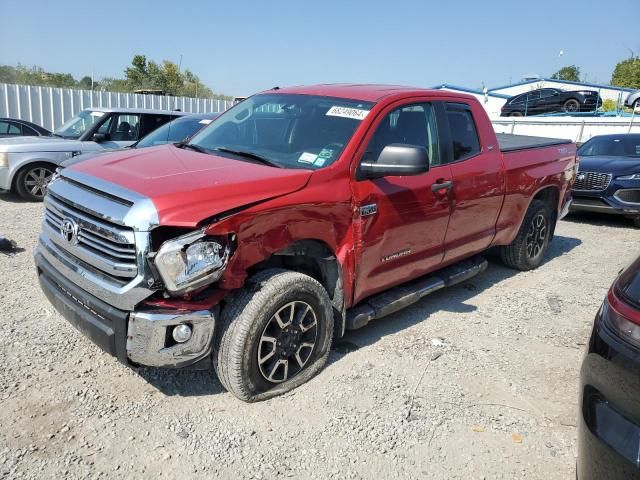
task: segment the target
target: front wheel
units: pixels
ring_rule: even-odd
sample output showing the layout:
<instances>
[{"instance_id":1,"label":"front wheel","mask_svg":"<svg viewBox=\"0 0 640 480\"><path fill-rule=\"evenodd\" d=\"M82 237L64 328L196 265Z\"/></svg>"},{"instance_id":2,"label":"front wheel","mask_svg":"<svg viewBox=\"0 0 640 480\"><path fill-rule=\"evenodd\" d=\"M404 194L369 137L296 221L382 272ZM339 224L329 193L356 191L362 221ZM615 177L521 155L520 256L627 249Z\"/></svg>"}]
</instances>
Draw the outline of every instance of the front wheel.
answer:
<instances>
[{"instance_id":1,"label":"front wheel","mask_svg":"<svg viewBox=\"0 0 640 480\"><path fill-rule=\"evenodd\" d=\"M568 99L563 105L563 111L566 112L570 113L577 112L580 110L580 103L575 99Z\"/></svg>"},{"instance_id":2,"label":"front wheel","mask_svg":"<svg viewBox=\"0 0 640 480\"><path fill-rule=\"evenodd\" d=\"M526 214L522 224L515 239L510 245L501 247L500 252L503 263L512 268L520 270L529 270L537 268L542 262L554 229L551 223L552 215L545 203L539 200L533 200Z\"/></svg>"},{"instance_id":3,"label":"front wheel","mask_svg":"<svg viewBox=\"0 0 640 480\"><path fill-rule=\"evenodd\" d=\"M249 402L267 399L289 391L307 381L320 371L328 358L333 330L333 318L331 302L325 288L310 276L297 272L278 269L271 269L258 273L247 281L247 285L222 309L220 332L217 337L217 349L214 355L214 365L220 381L226 389L240 399Z\"/></svg>"},{"instance_id":4,"label":"front wheel","mask_svg":"<svg viewBox=\"0 0 640 480\"><path fill-rule=\"evenodd\" d=\"M46 193L48 184L54 173L55 167L49 164L43 163L35 163L22 168L17 174L15 182L16 192L24 199L28 201L42 201Z\"/></svg>"}]
</instances>

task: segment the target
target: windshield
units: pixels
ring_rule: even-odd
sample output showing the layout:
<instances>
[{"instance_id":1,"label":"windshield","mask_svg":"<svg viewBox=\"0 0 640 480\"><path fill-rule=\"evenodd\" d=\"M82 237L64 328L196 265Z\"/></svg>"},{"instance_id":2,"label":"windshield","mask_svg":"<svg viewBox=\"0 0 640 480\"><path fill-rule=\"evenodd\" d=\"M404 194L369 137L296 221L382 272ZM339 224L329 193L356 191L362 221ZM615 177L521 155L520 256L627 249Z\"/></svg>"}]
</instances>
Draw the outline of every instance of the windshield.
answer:
<instances>
[{"instance_id":1,"label":"windshield","mask_svg":"<svg viewBox=\"0 0 640 480\"><path fill-rule=\"evenodd\" d=\"M248 98L223 114L212 124L194 136L189 145L207 153L217 153L247 161L261 160L265 163L285 168L317 169L328 166L337 160L356 129L372 107L372 103L318 96L291 94L262 94Z\"/></svg>"},{"instance_id":2,"label":"windshield","mask_svg":"<svg viewBox=\"0 0 640 480\"><path fill-rule=\"evenodd\" d=\"M89 129L101 120L104 116L106 112L83 110L69 120L53 132L54 135L70 139L77 139Z\"/></svg>"},{"instance_id":3,"label":"windshield","mask_svg":"<svg viewBox=\"0 0 640 480\"><path fill-rule=\"evenodd\" d=\"M608 156L631 157L640 157L640 135L623 135L619 136L611 136L595 137L586 142L578 151L578 156Z\"/></svg>"},{"instance_id":4,"label":"windshield","mask_svg":"<svg viewBox=\"0 0 640 480\"><path fill-rule=\"evenodd\" d=\"M212 119L199 117L187 117L179 118L167 123L159 128L153 131L140 140L135 146L137 148L143 148L170 143L174 143L182 141L192 136L203 127L211 123Z\"/></svg>"}]
</instances>

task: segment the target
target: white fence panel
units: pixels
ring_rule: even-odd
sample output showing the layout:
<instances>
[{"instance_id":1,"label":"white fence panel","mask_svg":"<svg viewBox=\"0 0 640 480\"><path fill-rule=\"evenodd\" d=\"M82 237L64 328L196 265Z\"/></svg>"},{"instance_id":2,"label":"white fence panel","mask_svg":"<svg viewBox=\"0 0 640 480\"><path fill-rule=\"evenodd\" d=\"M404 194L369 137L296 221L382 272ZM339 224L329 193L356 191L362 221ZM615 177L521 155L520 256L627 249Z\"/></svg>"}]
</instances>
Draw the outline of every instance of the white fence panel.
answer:
<instances>
[{"instance_id":1,"label":"white fence panel","mask_svg":"<svg viewBox=\"0 0 640 480\"><path fill-rule=\"evenodd\" d=\"M96 91L11 84L0 83L0 117L7 117L21 119L33 122L51 130L55 129L81 110L89 108L144 108L164 110L172 110L179 109L185 112L192 113L222 112L231 106L232 101L184 97L179 97Z\"/></svg>"}]
</instances>

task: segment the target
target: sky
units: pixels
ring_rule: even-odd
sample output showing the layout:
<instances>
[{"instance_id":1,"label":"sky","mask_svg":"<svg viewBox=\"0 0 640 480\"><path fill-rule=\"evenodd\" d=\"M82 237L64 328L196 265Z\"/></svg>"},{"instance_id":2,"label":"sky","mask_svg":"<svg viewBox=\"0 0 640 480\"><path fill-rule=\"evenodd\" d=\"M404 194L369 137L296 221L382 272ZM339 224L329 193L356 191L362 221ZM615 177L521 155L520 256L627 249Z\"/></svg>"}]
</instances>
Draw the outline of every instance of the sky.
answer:
<instances>
[{"instance_id":1,"label":"sky","mask_svg":"<svg viewBox=\"0 0 640 480\"><path fill-rule=\"evenodd\" d=\"M354 0L284 1L154 0L93 2L70 0L5 0L1 3L0 64L40 66L49 71L70 73L75 76L120 77L135 53L156 61L169 60L191 70L216 93L243 96L276 86L342 82L386 83L428 87L443 83L475 88L486 86L490 88L519 81L525 75L549 76L563 65L576 64L591 83L608 83L617 61L640 53L640 35L632 22L640 12L640 0L610 0L606 3L565 0L505 1Z\"/></svg>"}]
</instances>

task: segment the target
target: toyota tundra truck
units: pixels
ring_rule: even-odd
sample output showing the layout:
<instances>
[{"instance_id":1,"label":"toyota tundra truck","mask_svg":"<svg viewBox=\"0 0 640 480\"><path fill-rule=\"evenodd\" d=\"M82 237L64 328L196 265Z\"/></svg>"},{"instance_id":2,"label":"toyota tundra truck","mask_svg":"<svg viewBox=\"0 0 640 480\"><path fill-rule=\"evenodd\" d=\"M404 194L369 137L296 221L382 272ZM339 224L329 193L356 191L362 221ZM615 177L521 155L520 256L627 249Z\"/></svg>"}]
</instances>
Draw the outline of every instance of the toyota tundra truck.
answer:
<instances>
[{"instance_id":1,"label":"toyota tundra truck","mask_svg":"<svg viewBox=\"0 0 640 480\"><path fill-rule=\"evenodd\" d=\"M333 340L376 319L387 316L433 292L468 279L488 266L481 253L494 248L506 265L524 271L542 264L557 221L567 213L576 170L575 145L569 141L508 135L497 137L481 104L471 96L451 92L380 85L321 85L268 90L238 103L187 142L101 156L63 169L49 185L41 234L34 257L41 286L48 299L65 318L109 354L130 367L214 368L224 388L245 402L266 399L293 389L317 374L326 362Z\"/></svg>"}]
</instances>

